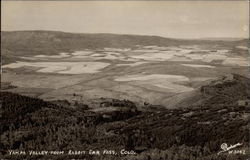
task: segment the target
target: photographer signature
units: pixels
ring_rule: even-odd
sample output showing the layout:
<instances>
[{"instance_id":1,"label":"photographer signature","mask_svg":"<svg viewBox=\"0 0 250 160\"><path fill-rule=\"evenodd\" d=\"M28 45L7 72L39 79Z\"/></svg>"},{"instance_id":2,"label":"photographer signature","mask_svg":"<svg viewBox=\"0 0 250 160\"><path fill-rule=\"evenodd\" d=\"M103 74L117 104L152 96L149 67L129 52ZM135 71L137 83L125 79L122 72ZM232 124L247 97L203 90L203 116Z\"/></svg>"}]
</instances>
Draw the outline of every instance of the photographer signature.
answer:
<instances>
[{"instance_id":1,"label":"photographer signature","mask_svg":"<svg viewBox=\"0 0 250 160\"><path fill-rule=\"evenodd\" d=\"M228 144L227 143L223 143L222 145L221 143L221 147L222 151L218 152L218 154L225 152L230 151L230 150L242 145L242 143L238 143L233 145L228 146Z\"/></svg>"}]
</instances>

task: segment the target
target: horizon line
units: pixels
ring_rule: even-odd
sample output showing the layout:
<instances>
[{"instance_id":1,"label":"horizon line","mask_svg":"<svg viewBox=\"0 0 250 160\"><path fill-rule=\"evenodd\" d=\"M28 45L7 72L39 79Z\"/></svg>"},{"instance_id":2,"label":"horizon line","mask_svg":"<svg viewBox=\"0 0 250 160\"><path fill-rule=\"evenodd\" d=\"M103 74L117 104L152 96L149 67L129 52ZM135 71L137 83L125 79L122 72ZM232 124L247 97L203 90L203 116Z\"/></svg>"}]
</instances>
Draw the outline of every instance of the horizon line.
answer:
<instances>
[{"instance_id":1,"label":"horizon line","mask_svg":"<svg viewBox=\"0 0 250 160\"><path fill-rule=\"evenodd\" d=\"M246 37L201 37L195 38L179 37L168 37L159 35L151 34L138 34L122 33L106 32L78 32L70 31L54 30L47 30L39 29L23 30L2 30L1 28L1 32L21 32L36 31L59 32L74 34L108 34L119 35L123 35L140 36L154 36L163 38L174 39L192 40L207 40L212 39L210 40L217 39L246 39L250 39L250 36Z\"/></svg>"}]
</instances>

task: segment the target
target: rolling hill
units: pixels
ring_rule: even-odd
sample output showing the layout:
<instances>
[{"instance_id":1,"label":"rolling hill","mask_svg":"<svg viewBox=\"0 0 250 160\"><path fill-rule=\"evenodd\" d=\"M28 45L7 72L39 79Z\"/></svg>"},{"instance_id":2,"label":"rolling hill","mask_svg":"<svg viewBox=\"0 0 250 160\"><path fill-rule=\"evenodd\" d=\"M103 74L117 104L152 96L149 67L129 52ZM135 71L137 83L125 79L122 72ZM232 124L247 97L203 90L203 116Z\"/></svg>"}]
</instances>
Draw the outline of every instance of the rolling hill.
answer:
<instances>
[{"instance_id":1,"label":"rolling hill","mask_svg":"<svg viewBox=\"0 0 250 160\"><path fill-rule=\"evenodd\" d=\"M41 100L7 92L1 92L1 99L3 117L1 117L1 158L7 159L20 158L45 158L56 159L75 158L100 159L104 160L113 158L125 160L133 159L135 160L154 159L190 160L213 160L211 159L224 160L245 159L247 155L241 154L217 154L220 150L220 144L225 143L231 144L242 143L240 149L245 151L249 150L249 128L247 127L249 116L249 106L238 104L238 100L244 100L249 99L249 79L238 75L234 75L215 81L208 85L201 88L201 94L207 97L203 103L190 108L187 103L186 107L175 109L154 108L148 109L133 115L122 111L109 112L118 115L121 113L130 115L123 120L114 118L105 121L104 113L89 111L88 108L81 108L77 105L73 108L68 107L67 103L60 102L61 105ZM60 150L65 152L60 155L46 154L48 155L8 155L9 149L26 151L33 150L45 150L49 151ZM72 151L87 150L101 150L101 156L87 154L68 154L70 149ZM136 152L136 155L124 155L120 154L120 150L125 149L129 151L132 150ZM102 151L106 148L115 151L116 155L104 155ZM134 104L127 100L128 104ZM115 100L114 102L123 102ZM111 106L102 106L108 108Z\"/></svg>"},{"instance_id":2,"label":"rolling hill","mask_svg":"<svg viewBox=\"0 0 250 160\"><path fill-rule=\"evenodd\" d=\"M77 50L89 49L93 49L106 47L121 48L133 47L136 45L143 45L147 46L154 45L163 46L193 44L230 44L235 43L245 45L247 45L247 40L241 40L226 42L219 40L186 40L166 38L157 36L126 35L110 34L95 34L73 33L69 33L54 31L2 31L1 34L1 42L3 53L3 55L9 55L8 52L14 55L23 55L52 54L62 52L69 52Z\"/></svg>"}]
</instances>

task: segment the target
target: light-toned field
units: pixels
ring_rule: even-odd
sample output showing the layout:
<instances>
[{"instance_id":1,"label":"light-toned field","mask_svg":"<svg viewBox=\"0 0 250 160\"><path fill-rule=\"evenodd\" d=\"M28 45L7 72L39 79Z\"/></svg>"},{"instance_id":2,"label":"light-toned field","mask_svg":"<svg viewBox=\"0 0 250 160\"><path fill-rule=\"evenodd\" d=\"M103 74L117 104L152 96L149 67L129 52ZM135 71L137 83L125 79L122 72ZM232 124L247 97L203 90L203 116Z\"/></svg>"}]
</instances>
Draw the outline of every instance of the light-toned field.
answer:
<instances>
[{"instance_id":1,"label":"light-toned field","mask_svg":"<svg viewBox=\"0 0 250 160\"><path fill-rule=\"evenodd\" d=\"M223 65L236 66L240 66L238 65L243 66L249 66L250 65L249 58L248 60L244 58L240 57L235 57L233 58L227 58L227 59L223 61Z\"/></svg>"},{"instance_id":2,"label":"light-toned field","mask_svg":"<svg viewBox=\"0 0 250 160\"><path fill-rule=\"evenodd\" d=\"M230 73L235 73L246 74L249 66L248 57L236 55L228 48L216 48L216 46L210 46L211 50L208 46L194 45L185 45L181 46L170 46L166 47L160 46L137 46L137 48L108 48L78 51L70 53L59 53L56 55L47 55L25 56L21 57L22 60L15 63L11 63L3 66L3 74L1 78L1 82L10 82L14 85L21 88L12 91L22 93L24 88L36 88L38 94L33 94L47 100L60 99L66 99L71 100L74 98L73 94L83 96L86 101L103 97L109 98L128 99L141 103L147 102L155 104L162 104L168 107L186 98L191 94L195 94L199 87L220 76ZM236 47L245 50L241 45ZM175 96L176 102L172 101ZM41 91L38 91L40 87Z\"/></svg>"},{"instance_id":3,"label":"light-toned field","mask_svg":"<svg viewBox=\"0 0 250 160\"><path fill-rule=\"evenodd\" d=\"M181 65L190 67L201 68L215 68L215 66L208 65L204 65L192 64L183 64Z\"/></svg>"},{"instance_id":4,"label":"light-toned field","mask_svg":"<svg viewBox=\"0 0 250 160\"><path fill-rule=\"evenodd\" d=\"M172 75L156 74L152 74L150 75L128 75L121 77L115 79L115 81L139 81L156 80L164 80L170 82L186 81L190 80L187 77L179 75Z\"/></svg>"},{"instance_id":5,"label":"light-toned field","mask_svg":"<svg viewBox=\"0 0 250 160\"><path fill-rule=\"evenodd\" d=\"M99 72L100 69L104 68L109 65L109 63L99 62L22 62L18 61L18 62L10 64L3 66L3 68L20 68L26 66L39 68L43 68L41 69L39 69L35 72L49 73L68 74L78 74L91 73L95 73Z\"/></svg>"}]
</instances>

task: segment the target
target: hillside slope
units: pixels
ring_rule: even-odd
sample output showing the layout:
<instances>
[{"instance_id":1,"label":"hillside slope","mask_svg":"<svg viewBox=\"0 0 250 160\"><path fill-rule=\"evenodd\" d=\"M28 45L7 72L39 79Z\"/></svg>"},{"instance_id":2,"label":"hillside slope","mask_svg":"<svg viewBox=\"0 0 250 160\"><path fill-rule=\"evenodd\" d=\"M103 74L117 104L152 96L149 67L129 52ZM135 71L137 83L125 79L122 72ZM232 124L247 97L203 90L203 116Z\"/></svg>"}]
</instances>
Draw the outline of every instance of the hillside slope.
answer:
<instances>
[{"instance_id":1,"label":"hillside slope","mask_svg":"<svg viewBox=\"0 0 250 160\"><path fill-rule=\"evenodd\" d=\"M19 155L15 158L49 158L56 159L65 158L110 159L116 157L116 159L134 159L140 160L149 159L196 160L210 160L214 159L221 160L226 160L245 159L247 155L238 154L234 155L223 154L217 155L220 150L220 145L223 143L231 144L242 143L241 150L249 150L249 134L248 121L250 113L249 106L243 104L238 104L239 100L244 100L249 99L249 79L238 75L233 76L218 80L207 86L202 87L201 91L206 91L207 98L202 105L186 108L170 109L158 108L146 110L137 114L131 114L131 112L120 114L121 110L113 113L120 115L127 115L119 119L115 118L105 121L105 116L99 113L89 111L88 107L84 109L78 107L72 108L64 106L60 106L38 99L19 95L7 92L1 92L1 124L1 153L0 157L6 159L14 159L12 155L8 155L8 149L29 151L30 150L45 150L50 151L57 150L66 151L61 155L45 155L39 156ZM87 154L73 155L67 154L69 150L103 150L105 149L114 150L118 155L103 155L99 156ZM137 155L121 155L119 151L123 149L136 151Z\"/></svg>"},{"instance_id":2,"label":"hillside slope","mask_svg":"<svg viewBox=\"0 0 250 160\"><path fill-rule=\"evenodd\" d=\"M17 55L22 55L22 54L26 55L46 54L51 54L61 52L68 52L77 50L101 48L106 47L114 47L121 48L132 47L136 45L152 45L157 44L161 45L174 44L180 41L177 40L164 38L163 37L151 36L126 35L106 34L78 34L61 32L53 31L18 31L14 32L2 32L2 46L4 50L13 51L17 51L20 53L13 53Z\"/></svg>"}]
</instances>

